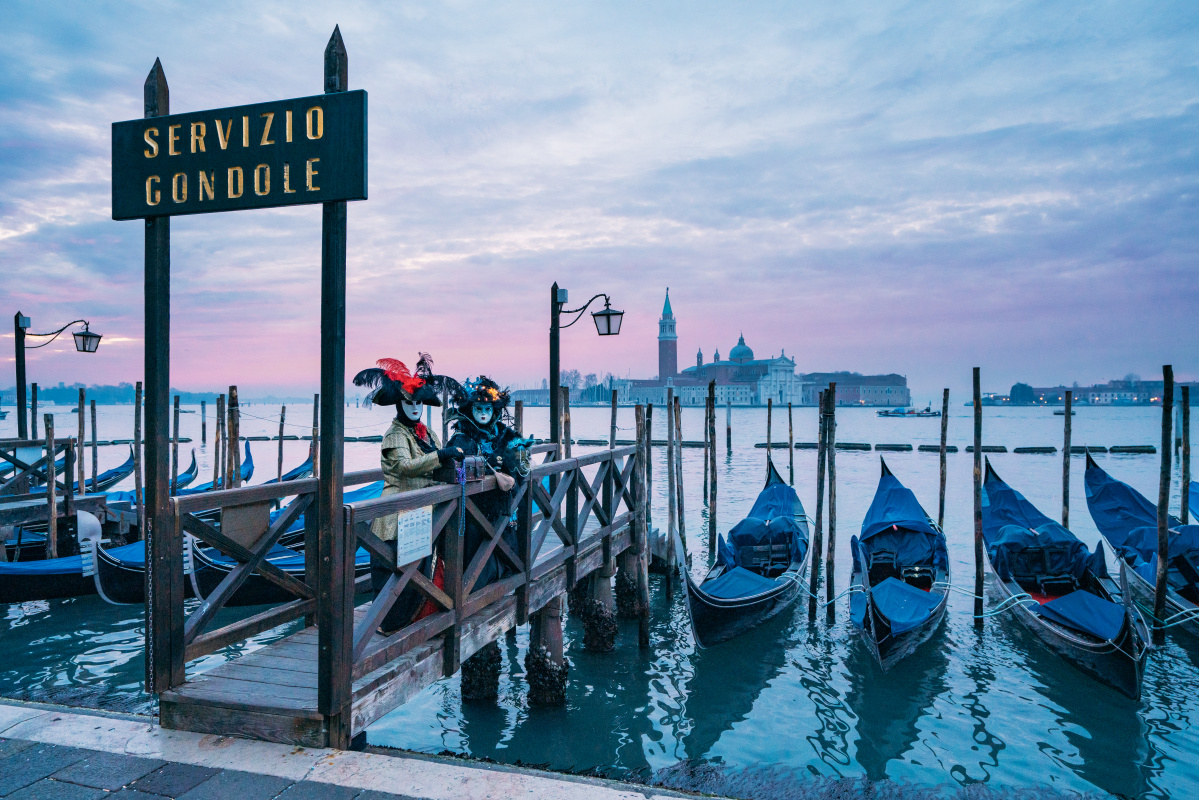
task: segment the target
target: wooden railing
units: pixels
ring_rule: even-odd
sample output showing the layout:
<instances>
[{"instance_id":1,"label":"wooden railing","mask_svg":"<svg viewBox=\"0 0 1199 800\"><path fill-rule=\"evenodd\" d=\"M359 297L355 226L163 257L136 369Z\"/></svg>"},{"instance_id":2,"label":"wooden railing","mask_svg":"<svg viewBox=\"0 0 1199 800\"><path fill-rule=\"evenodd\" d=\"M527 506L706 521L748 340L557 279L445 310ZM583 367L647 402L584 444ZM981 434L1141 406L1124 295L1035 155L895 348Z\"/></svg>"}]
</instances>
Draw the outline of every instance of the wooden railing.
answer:
<instances>
[{"instance_id":1,"label":"wooden railing","mask_svg":"<svg viewBox=\"0 0 1199 800\"><path fill-rule=\"evenodd\" d=\"M317 604L317 535L315 507L319 482L314 477L283 483L275 483L175 497L169 501L176 541L182 542L184 533L236 560L237 564L191 614L181 618L182 661L187 662L285 623L315 613ZM254 572L293 595L295 599L215 630L207 630L217 614ZM271 549L301 515L304 515L305 577L301 580L273 565L266 558ZM382 480L381 469L346 474L345 485L350 486ZM294 498L271 523L270 516L271 507L289 497ZM219 528L208 520L219 513ZM147 584L153 580L153 574L147 571Z\"/></svg>"}]
</instances>

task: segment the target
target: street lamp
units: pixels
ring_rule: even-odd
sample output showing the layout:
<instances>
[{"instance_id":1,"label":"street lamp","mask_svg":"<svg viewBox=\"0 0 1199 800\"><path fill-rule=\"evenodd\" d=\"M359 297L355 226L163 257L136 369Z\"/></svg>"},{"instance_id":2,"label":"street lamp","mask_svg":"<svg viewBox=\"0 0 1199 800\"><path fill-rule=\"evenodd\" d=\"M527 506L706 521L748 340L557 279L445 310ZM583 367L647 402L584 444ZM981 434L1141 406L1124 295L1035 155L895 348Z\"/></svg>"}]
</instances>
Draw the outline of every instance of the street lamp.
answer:
<instances>
[{"instance_id":1,"label":"street lamp","mask_svg":"<svg viewBox=\"0 0 1199 800\"><path fill-rule=\"evenodd\" d=\"M575 324L595 300L602 297L605 302L605 309L592 313L598 335L602 336L619 335L624 311L610 309L610 296L602 293L595 295L580 308L569 310L563 310L568 298L567 289L560 289L555 281L551 288L550 368L550 440L557 443L560 438L559 416L560 412L560 354L559 339L560 329L567 328ZM568 323L560 326L560 318L562 314L576 316Z\"/></svg>"},{"instance_id":2,"label":"street lamp","mask_svg":"<svg viewBox=\"0 0 1199 800\"><path fill-rule=\"evenodd\" d=\"M73 321L50 333L38 334L26 333L31 324L30 318L18 312L14 318L17 402L18 410L18 438L25 439L28 435L28 422L26 412L26 382L25 349L36 349L49 345L64 331L74 325L83 323L83 331L72 332L77 352L92 353L97 352L101 335L90 331L90 323L82 319ZM25 346L25 340L27 336L42 338L49 337L47 341L37 345Z\"/></svg>"}]
</instances>

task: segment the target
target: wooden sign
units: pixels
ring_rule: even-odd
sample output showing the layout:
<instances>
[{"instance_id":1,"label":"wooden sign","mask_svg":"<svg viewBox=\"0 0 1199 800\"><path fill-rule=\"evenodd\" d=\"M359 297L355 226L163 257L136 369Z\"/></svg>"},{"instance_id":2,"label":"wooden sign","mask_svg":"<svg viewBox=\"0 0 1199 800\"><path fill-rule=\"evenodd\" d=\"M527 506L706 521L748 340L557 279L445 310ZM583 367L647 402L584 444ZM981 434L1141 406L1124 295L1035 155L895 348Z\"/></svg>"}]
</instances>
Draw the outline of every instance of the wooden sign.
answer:
<instances>
[{"instance_id":1,"label":"wooden sign","mask_svg":"<svg viewBox=\"0 0 1199 800\"><path fill-rule=\"evenodd\" d=\"M118 122L112 124L112 217L117 220L367 199L367 92L359 90L235 107Z\"/></svg>"}]
</instances>

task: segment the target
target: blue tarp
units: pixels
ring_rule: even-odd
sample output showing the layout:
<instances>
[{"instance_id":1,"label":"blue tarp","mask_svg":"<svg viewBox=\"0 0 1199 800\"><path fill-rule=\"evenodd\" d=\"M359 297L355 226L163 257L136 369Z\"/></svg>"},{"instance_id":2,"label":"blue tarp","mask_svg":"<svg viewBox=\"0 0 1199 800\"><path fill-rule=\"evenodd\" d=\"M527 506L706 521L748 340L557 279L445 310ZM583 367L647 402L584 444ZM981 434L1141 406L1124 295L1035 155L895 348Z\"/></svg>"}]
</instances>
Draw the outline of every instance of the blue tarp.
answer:
<instances>
[{"instance_id":1,"label":"blue tarp","mask_svg":"<svg viewBox=\"0 0 1199 800\"><path fill-rule=\"evenodd\" d=\"M1087 591L1078 590L1039 606L1041 615L1060 624L1106 640L1114 639L1119 633L1123 624L1126 611L1122 605L1099 597Z\"/></svg>"},{"instance_id":2,"label":"blue tarp","mask_svg":"<svg viewBox=\"0 0 1199 800\"><path fill-rule=\"evenodd\" d=\"M1189 486L1189 505L1190 515L1197 521L1199 521L1199 481L1192 481Z\"/></svg>"},{"instance_id":3,"label":"blue tarp","mask_svg":"<svg viewBox=\"0 0 1199 800\"><path fill-rule=\"evenodd\" d=\"M1091 465L1085 471L1085 493L1090 513L1098 529L1114 548L1121 549L1125 547L1130 533L1136 528L1157 526L1157 506L1129 485L1113 478L1097 465ZM1169 528L1178 527L1182 522L1171 515L1169 519Z\"/></svg>"},{"instance_id":4,"label":"blue tarp","mask_svg":"<svg viewBox=\"0 0 1199 800\"><path fill-rule=\"evenodd\" d=\"M60 558L21 562L6 562L0 561L0 577L7 576L45 576L82 573L82 561L79 555Z\"/></svg>"},{"instance_id":5,"label":"blue tarp","mask_svg":"<svg viewBox=\"0 0 1199 800\"><path fill-rule=\"evenodd\" d=\"M1171 559L1181 555L1186 555L1194 559L1199 555L1199 525L1184 525L1169 531L1168 544L1169 555ZM1156 525L1152 527L1142 527L1134 529L1129 533L1125 547L1137 553L1146 563L1156 556L1158 531Z\"/></svg>"},{"instance_id":6,"label":"blue tarp","mask_svg":"<svg viewBox=\"0 0 1199 800\"><path fill-rule=\"evenodd\" d=\"M999 479L989 466L982 493L983 535L991 557L992 565L1002 579L1009 580L1013 571L1020 574L1031 572L1044 575L1069 574L1080 579L1085 576L1091 554L1089 549L1071 532L1042 513L1018 492ZM1034 556L1026 556L1023 552L1031 547L1039 552ZM1039 553L1043 550L1048 556L1048 561Z\"/></svg>"},{"instance_id":7,"label":"blue tarp","mask_svg":"<svg viewBox=\"0 0 1199 800\"><path fill-rule=\"evenodd\" d=\"M791 561L803 561L808 545L808 532L806 523L802 522L803 507L794 489L783 481L771 467L771 478L756 500L747 517L740 522L729 532L728 542L722 536L718 538L717 561L729 568L739 566L739 552L742 547L775 544L788 544Z\"/></svg>"},{"instance_id":8,"label":"blue tarp","mask_svg":"<svg viewBox=\"0 0 1199 800\"><path fill-rule=\"evenodd\" d=\"M890 621L892 635L898 635L918 626L930 618L933 612L942 600L942 596L916 588L896 578L890 577L870 589L871 598L879 612ZM854 616L854 621L860 626L864 623L865 600L858 602L860 609L852 608L855 604L851 602L851 612ZM854 600L862 595L854 595Z\"/></svg>"},{"instance_id":9,"label":"blue tarp","mask_svg":"<svg viewBox=\"0 0 1199 800\"><path fill-rule=\"evenodd\" d=\"M863 521L860 539L863 543L880 532L897 527L936 535L936 531L929 522L927 516L913 493L903 485L891 474L883 474L880 480L872 502Z\"/></svg>"},{"instance_id":10,"label":"blue tarp","mask_svg":"<svg viewBox=\"0 0 1199 800\"><path fill-rule=\"evenodd\" d=\"M778 580L768 578L741 567L733 567L718 578L704 583L702 587L703 592L714 597L725 599L748 597L768 591L778 586Z\"/></svg>"}]
</instances>

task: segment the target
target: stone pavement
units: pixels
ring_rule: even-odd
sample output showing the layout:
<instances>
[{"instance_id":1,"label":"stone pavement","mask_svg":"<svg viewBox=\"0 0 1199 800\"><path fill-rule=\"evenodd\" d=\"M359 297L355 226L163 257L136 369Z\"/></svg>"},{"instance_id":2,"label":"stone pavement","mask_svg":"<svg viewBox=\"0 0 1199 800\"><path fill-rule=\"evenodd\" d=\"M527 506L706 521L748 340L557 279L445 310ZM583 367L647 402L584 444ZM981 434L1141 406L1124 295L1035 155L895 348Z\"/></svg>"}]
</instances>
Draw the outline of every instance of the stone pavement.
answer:
<instances>
[{"instance_id":1,"label":"stone pavement","mask_svg":"<svg viewBox=\"0 0 1199 800\"><path fill-rule=\"evenodd\" d=\"M0 700L0 798L7 800L164 800L397 800L480 800L519 797L525 800L652 800L679 795L650 788L511 768L456 763L452 760L303 748L243 739L164 730L147 718Z\"/></svg>"}]
</instances>

